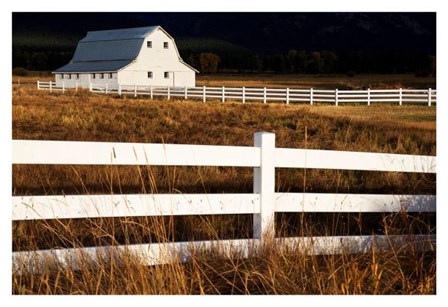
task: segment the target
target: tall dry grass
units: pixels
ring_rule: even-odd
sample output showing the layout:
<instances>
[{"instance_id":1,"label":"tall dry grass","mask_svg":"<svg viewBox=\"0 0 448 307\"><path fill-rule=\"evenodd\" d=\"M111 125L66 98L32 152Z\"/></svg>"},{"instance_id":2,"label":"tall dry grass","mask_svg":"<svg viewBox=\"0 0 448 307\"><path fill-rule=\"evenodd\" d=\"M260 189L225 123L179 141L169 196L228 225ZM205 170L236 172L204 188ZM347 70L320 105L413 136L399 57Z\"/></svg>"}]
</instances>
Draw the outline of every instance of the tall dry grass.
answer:
<instances>
[{"instance_id":1,"label":"tall dry grass","mask_svg":"<svg viewBox=\"0 0 448 307\"><path fill-rule=\"evenodd\" d=\"M328 149L434 155L436 151L435 108L412 106L365 106L347 107L245 104L210 102L152 100L93 95L84 91L62 95L16 86L13 92L13 139L30 139L234 145L252 146L254 131L275 131L277 147ZM208 255L196 254L190 262L148 267L131 255L123 254L117 259L107 259L94 266L84 263L77 271L61 268L49 268L38 274L12 274L13 294L304 294L434 294L436 278L435 245L430 251L420 252L410 247L406 252L395 250L375 250L368 254L348 254L325 256L308 256L301 250L280 251L272 244L259 254L244 259L236 255L229 259L217 250ZM117 193L252 193L252 170L243 168L199 167L164 167L13 165L13 195L35 195ZM13 222L13 251L67 247L107 246L188 240L251 238L252 216L238 216L104 218L79 220L75 219ZM435 194L436 177L432 175L395 173L324 170L280 170L276 174L276 190L284 191L420 194ZM278 214L277 219L277 236L357 234L390 234L435 233L435 215L397 213L393 214Z\"/></svg>"},{"instance_id":2,"label":"tall dry grass","mask_svg":"<svg viewBox=\"0 0 448 307\"><path fill-rule=\"evenodd\" d=\"M273 88L284 87L297 88L360 89L367 89L410 88L425 89L429 88L436 89L436 78L431 76L425 77L416 77L412 74L361 74L350 77L343 75L304 75L300 74L294 75L260 74L217 74L207 75L199 74L195 77L197 86L227 86L266 87ZM42 72L38 72L26 77L12 76L12 84L30 87L35 86L37 81L54 81L54 76L50 74L45 74Z\"/></svg>"},{"instance_id":3,"label":"tall dry grass","mask_svg":"<svg viewBox=\"0 0 448 307\"><path fill-rule=\"evenodd\" d=\"M361 74L350 77L343 75L303 75L299 74L295 75L259 74L218 74L216 75L197 75L197 84L200 86L233 86L260 87L272 87L276 88L281 87L300 88L353 89L378 89L415 88L419 89L436 88L436 77L416 77L411 74Z\"/></svg>"},{"instance_id":4,"label":"tall dry grass","mask_svg":"<svg viewBox=\"0 0 448 307\"><path fill-rule=\"evenodd\" d=\"M336 255L308 255L303 248L281 249L272 243L246 258L236 254L229 256L216 249L206 254L198 251L193 252L190 260L184 263L176 262L154 266L146 266L141 259L125 252L119 253L110 258L102 258L94 264L87 262L79 263L77 270L52 265L50 261L42 272L31 274L13 274L12 279L14 294L155 294L159 295L172 294L305 294L436 294L436 275L435 246L422 252L417 250L411 240L404 250L392 245L387 249L374 248L369 253L355 254L344 253ZM405 233L406 229L401 228L401 232Z\"/></svg>"}]
</instances>

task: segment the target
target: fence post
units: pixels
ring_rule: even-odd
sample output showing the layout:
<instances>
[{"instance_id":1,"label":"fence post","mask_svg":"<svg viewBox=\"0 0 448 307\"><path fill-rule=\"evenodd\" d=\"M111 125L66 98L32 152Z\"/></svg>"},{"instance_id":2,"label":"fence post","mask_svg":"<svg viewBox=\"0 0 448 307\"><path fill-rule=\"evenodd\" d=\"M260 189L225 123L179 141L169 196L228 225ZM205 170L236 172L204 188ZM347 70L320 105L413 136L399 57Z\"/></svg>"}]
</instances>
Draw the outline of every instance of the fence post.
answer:
<instances>
[{"instance_id":1,"label":"fence post","mask_svg":"<svg viewBox=\"0 0 448 307\"><path fill-rule=\"evenodd\" d=\"M267 102L267 91L265 86L264 88L263 97L263 101L265 105Z\"/></svg>"},{"instance_id":2,"label":"fence post","mask_svg":"<svg viewBox=\"0 0 448 307\"><path fill-rule=\"evenodd\" d=\"M65 82L62 82L62 93L65 93ZM51 84L51 81L50 82Z\"/></svg>"},{"instance_id":3,"label":"fence post","mask_svg":"<svg viewBox=\"0 0 448 307\"><path fill-rule=\"evenodd\" d=\"M184 89L184 99L187 100L188 98L188 93L187 86L185 86Z\"/></svg>"},{"instance_id":4,"label":"fence post","mask_svg":"<svg viewBox=\"0 0 448 307\"><path fill-rule=\"evenodd\" d=\"M75 91L78 92L78 81L76 81L75 84Z\"/></svg>"},{"instance_id":5,"label":"fence post","mask_svg":"<svg viewBox=\"0 0 448 307\"><path fill-rule=\"evenodd\" d=\"M367 105L370 106L370 88L368 88L367 91Z\"/></svg>"},{"instance_id":6,"label":"fence post","mask_svg":"<svg viewBox=\"0 0 448 307\"><path fill-rule=\"evenodd\" d=\"M167 86L167 100L170 100L170 88L171 87Z\"/></svg>"},{"instance_id":7,"label":"fence post","mask_svg":"<svg viewBox=\"0 0 448 307\"><path fill-rule=\"evenodd\" d=\"M338 89L335 89L335 105L338 106Z\"/></svg>"},{"instance_id":8,"label":"fence post","mask_svg":"<svg viewBox=\"0 0 448 307\"><path fill-rule=\"evenodd\" d=\"M120 97L122 93L121 88L121 84L119 84L118 87L118 93Z\"/></svg>"},{"instance_id":9,"label":"fence post","mask_svg":"<svg viewBox=\"0 0 448 307\"><path fill-rule=\"evenodd\" d=\"M254 214L253 223L253 235L255 239L273 239L275 231L274 225L275 209L275 200L274 196L275 190L275 166L274 162L275 142L275 133L259 132L254 134L254 146L260 148L260 167L255 167L254 170L253 193L259 194L260 200L260 212Z\"/></svg>"},{"instance_id":10,"label":"fence post","mask_svg":"<svg viewBox=\"0 0 448 307\"><path fill-rule=\"evenodd\" d=\"M310 88L310 105L313 105L313 88Z\"/></svg>"},{"instance_id":11,"label":"fence post","mask_svg":"<svg viewBox=\"0 0 448 307\"><path fill-rule=\"evenodd\" d=\"M38 79L37 84L37 89L40 90L40 82Z\"/></svg>"},{"instance_id":12,"label":"fence post","mask_svg":"<svg viewBox=\"0 0 448 307\"><path fill-rule=\"evenodd\" d=\"M134 97L137 97L137 86L135 83L134 88Z\"/></svg>"},{"instance_id":13,"label":"fence post","mask_svg":"<svg viewBox=\"0 0 448 307\"><path fill-rule=\"evenodd\" d=\"M401 107L402 103L402 88L400 88L399 91L399 104Z\"/></svg>"},{"instance_id":14,"label":"fence post","mask_svg":"<svg viewBox=\"0 0 448 307\"><path fill-rule=\"evenodd\" d=\"M92 88L92 83L93 82L89 81L89 92L92 92L93 86Z\"/></svg>"},{"instance_id":15,"label":"fence post","mask_svg":"<svg viewBox=\"0 0 448 307\"><path fill-rule=\"evenodd\" d=\"M225 100L225 86L222 86L222 101L224 104Z\"/></svg>"},{"instance_id":16,"label":"fence post","mask_svg":"<svg viewBox=\"0 0 448 307\"><path fill-rule=\"evenodd\" d=\"M245 87L242 87L242 102L244 105L245 101Z\"/></svg>"},{"instance_id":17,"label":"fence post","mask_svg":"<svg viewBox=\"0 0 448 307\"><path fill-rule=\"evenodd\" d=\"M50 80L49 85L50 92L52 92L52 83Z\"/></svg>"},{"instance_id":18,"label":"fence post","mask_svg":"<svg viewBox=\"0 0 448 307\"><path fill-rule=\"evenodd\" d=\"M289 88L286 88L286 104L289 104Z\"/></svg>"},{"instance_id":19,"label":"fence post","mask_svg":"<svg viewBox=\"0 0 448 307\"><path fill-rule=\"evenodd\" d=\"M150 99L153 99L153 90L152 85L149 86L150 90Z\"/></svg>"},{"instance_id":20,"label":"fence post","mask_svg":"<svg viewBox=\"0 0 448 307\"><path fill-rule=\"evenodd\" d=\"M431 106L431 102L432 96L431 98L432 93L432 89L430 87L428 90L428 106Z\"/></svg>"},{"instance_id":21,"label":"fence post","mask_svg":"<svg viewBox=\"0 0 448 307\"><path fill-rule=\"evenodd\" d=\"M106 82L105 90L105 94L108 94L108 85Z\"/></svg>"},{"instance_id":22,"label":"fence post","mask_svg":"<svg viewBox=\"0 0 448 307\"><path fill-rule=\"evenodd\" d=\"M203 102L206 102L206 87L204 84L203 89Z\"/></svg>"}]
</instances>

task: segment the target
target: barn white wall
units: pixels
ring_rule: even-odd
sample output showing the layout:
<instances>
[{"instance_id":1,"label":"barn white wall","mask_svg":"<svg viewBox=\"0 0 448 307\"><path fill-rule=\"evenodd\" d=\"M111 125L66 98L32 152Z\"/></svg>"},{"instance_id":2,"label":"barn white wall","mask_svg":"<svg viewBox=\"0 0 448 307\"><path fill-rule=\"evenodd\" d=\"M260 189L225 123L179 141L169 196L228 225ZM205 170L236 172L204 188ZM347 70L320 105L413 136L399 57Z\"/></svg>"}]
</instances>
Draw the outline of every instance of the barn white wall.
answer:
<instances>
[{"instance_id":1,"label":"barn white wall","mask_svg":"<svg viewBox=\"0 0 448 307\"><path fill-rule=\"evenodd\" d=\"M92 73L85 73L83 74L79 74L79 77L77 78L76 74L70 74L70 78L68 78L68 74L63 74L64 78L61 78L61 74L55 74L56 87L62 87L63 82L66 88L75 88L77 83L79 88L89 88L90 82L101 85L105 86L107 84L112 87L118 87L118 80L116 72L112 74L112 79L108 73L104 73L101 79L101 73L95 73L95 77L94 79Z\"/></svg>"},{"instance_id":2,"label":"barn white wall","mask_svg":"<svg viewBox=\"0 0 448 307\"><path fill-rule=\"evenodd\" d=\"M190 71L184 72L185 71L181 71L177 72L174 72L174 78L173 82L174 86L179 87L177 86L182 87L186 86L189 87L194 87L195 85L195 73Z\"/></svg>"},{"instance_id":3,"label":"barn white wall","mask_svg":"<svg viewBox=\"0 0 448 307\"><path fill-rule=\"evenodd\" d=\"M109 73L104 73L103 78L101 78L101 73L95 73L95 78L93 78L92 74L88 74L91 82L94 84L103 85L104 87L107 83L108 86L116 88L118 85L118 78L117 73L112 73L112 76L109 75ZM87 85L87 89L89 87L88 83Z\"/></svg>"},{"instance_id":4,"label":"barn white wall","mask_svg":"<svg viewBox=\"0 0 448 307\"><path fill-rule=\"evenodd\" d=\"M77 75L80 77L76 77L76 74L55 74L55 79L57 88L58 87L62 87L63 83L66 88L70 88L75 87L77 83L79 88L83 87L83 84L87 84L87 88L88 86L88 76L81 74Z\"/></svg>"},{"instance_id":5,"label":"barn white wall","mask_svg":"<svg viewBox=\"0 0 448 307\"><path fill-rule=\"evenodd\" d=\"M107 84L112 87L116 87L119 85L164 86L195 87L195 71L180 61L178 52L174 40L162 30L159 28L147 36L143 43L137 59L131 64L114 74L113 78L110 78L108 73L104 73L104 77L100 79L100 73L96 73L93 79L90 73L83 74L79 74L79 78L75 78L75 74L71 74L71 78L67 78L68 74L64 74L64 79L59 78L60 74L55 75L56 86L61 87L63 81L66 88L76 87L77 82L79 88L89 88L89 82L96 84L105 85ZM148 40L152 42L152 47L148 49L147 44ZM168 42L168 48L164 49L164 42ZM152 78L148 78L148 72L152 72ZM164 72L168 72L168 78L164 77Z\"/></svg>"},{"instance_id":6,"label":"barn white wall","mask_svg":"<svg viewBox=\"0 0 448 307\"><path fill-rule=\"evenodd\" d=\"M136 61L118 72L118 83L125 85L130 85L175 86L186 86L191 87L195 86L195 72L185 65L180 62L177 50L174 41L162 30L158 29L149 35L145 40ZM152 48L147 47L147 41L152 41ZM148 72L153 72L153 77L148 79ZM168 47L166 50L163 46L164 42L168 42ZM168 72L168 78L163 77L165 72Z\"/></svg>"}]
</instances>

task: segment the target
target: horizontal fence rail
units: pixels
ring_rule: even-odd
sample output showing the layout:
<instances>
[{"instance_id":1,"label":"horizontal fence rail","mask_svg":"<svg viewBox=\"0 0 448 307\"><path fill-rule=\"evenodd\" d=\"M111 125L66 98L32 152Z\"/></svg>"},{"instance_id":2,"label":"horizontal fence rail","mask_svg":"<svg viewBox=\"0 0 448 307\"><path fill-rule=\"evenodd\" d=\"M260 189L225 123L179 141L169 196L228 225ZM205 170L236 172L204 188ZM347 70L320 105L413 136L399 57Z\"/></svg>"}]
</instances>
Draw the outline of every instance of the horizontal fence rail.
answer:
<instances>
[{"instance_id":1,"label":"horizontal fence rail","mask_svg":"<svg viewBox=\"0 0 448 307\"><path fill-rule=\"evenodd\" d=\"M163 144L75 142L12 140L13 164L163 165L246 167L254 167L253 193L245 194L147 194L14 196L12 204L12 221L110 217L192 215L253 214L253 238L241 240L159 243L135 245L13 252L13 267L18 272L24 265L39 268L50 257L55 257L59 264L75 266L77 261L84 258L94 261L95 257L109 256L118 251L131 251L143 256L147 264L167 263L174 259L181 260L189 259L192 250L216 248L247 255L252 249L262 245L265 239L274 238L274 220L275 212L436 212L436 195L403 195L328 193L275 193L275 168L317 168L401 172L436 173L436 157L375 153L349 152L279 148L275 148L275 135L271 133L255 133L253 147ZM348 250L354 252L369 250L371 244L398 242L404 243L410 236L398 236L391 241L390 237L374 236L330 236L307 238L275 238L280 245L300 245L314 254L336 253ZM434 241L435 235L413 236L425 244Z\"/></svg>"},{"instance_id":2,"label":"horizontal fence rail","mask_svg":"<svg viewBox=\"0 0 448 307\"><path fill-rule=\"evenodd\" d=\"M136 216L216 215L223 214L252 214L260 211L260 196L256 194L182 194L132 195L75 195L53 196L13 196L13 220L65 219L70 218L125 217ZM401 210L409 212L435 212L436 198L432 195L398 195L340 194L310 193L275 193L275 212L397 212Z\"/></svg>"},{"instance_id":3,"label":"horizontal fence rail","mask_svg":"<svg viewBox=\"0 0 448 307\"><path fill-rule=\"evenodd\" d=\"M407 172L417 172L426 173L435 171L436 159L435 157L415 155L387 154L381 153L357 152L324 150L304 149L295 149L277 148L275 152L275 166L281 168L305 168L328 169L360 170L369 171L384 171Z\"/></svg>"},{"instance_id":4,"label":"horizontal fence rail","mask_svg":"<svg viewBox=\"0 0 448 307\"><path fill-rule=\"evenodd\" d=\"M84 165L140 165L191 166L222 166L245 167L260 167L260 149L256 147L166 144L118 143L95 142L53 141L21 140L13 140L14 153L12 161L15 164L61 164ZM275 148L274 165L278 168L301 168L334 169L373 171L417 172L427 173L435 172L436 162L436 157L428 156L394 154L359 152L347 152L327 150Z\"/></svg>"},{"instance_id":5,"label":"horizontal fence rail","mask_svg":"<svg viewBox=\"0 0 448 307\"><path fill-rule=\"evenodd\" d=\"M283 88L267 88L231 87L172 87L125 85L117 85L99 84L89 83L89 90L94 93L137 96L148 96L152 99L155 97L165 97L169 100L174 98L181 99L198 99L204 102L211 99L223 102L230 100L237 100L243 103L250 102L283 102L287 104L294 103L306 103L312 105L319 103L339 105L340 104L370 104L386 103L402 105L405 104L423 104L431 106L436 104L437 96L437 91L434 89L389 89L343 90L305 89ZM68 88L63 81L62 85L56 86L56 82L47 82L37 81L37 88L41 90L60 91L65 92ZM74 86L71 84L70 88L79 89L78 82Z\"/></svg>"},{"instance_id":6,"label":"horizontal fence rail","mask_svg":"<svg viewBox=\"0 0 448 307\"><path fill-rule=\"evenodd\" d=\"M45 141L13 140L14 147L13 164L62 164L85 165L156 165L205 166L220 166L253 167L260 166L259 148L251 147L196 145L168 144L117 143L57 141Z\"/></svg>"}]
</instances>

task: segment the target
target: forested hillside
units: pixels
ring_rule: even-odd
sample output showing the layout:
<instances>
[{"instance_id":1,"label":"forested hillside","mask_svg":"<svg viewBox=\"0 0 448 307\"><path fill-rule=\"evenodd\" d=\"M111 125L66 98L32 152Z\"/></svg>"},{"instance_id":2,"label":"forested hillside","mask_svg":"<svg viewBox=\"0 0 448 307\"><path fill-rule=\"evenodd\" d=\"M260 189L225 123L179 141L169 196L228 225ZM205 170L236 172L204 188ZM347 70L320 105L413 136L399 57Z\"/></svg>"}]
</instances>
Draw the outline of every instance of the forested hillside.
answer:
<instances>
[{"instance_id":1,"label":"forested hillside","mask_svg":"<svg viewBox=\"0 0 448 307\"><path fill-rule=\"evenodd\" d=\"M434 75L436 63L435 14L431 13L13 13L13 67L23 67L29 70L51 71L70 61L77 43L88 31L154 25L160 25L175 38L181 55L185 61L198 68L202 73L225 72L260 73L354 74L361 73L412 73L423 76ZM204 67L210 67L209 63L201 62L201 54L213 54L216 64L216 70L204 71ZM202 59L212 59L203 55Z\"/></svg>"}]
</instances>

